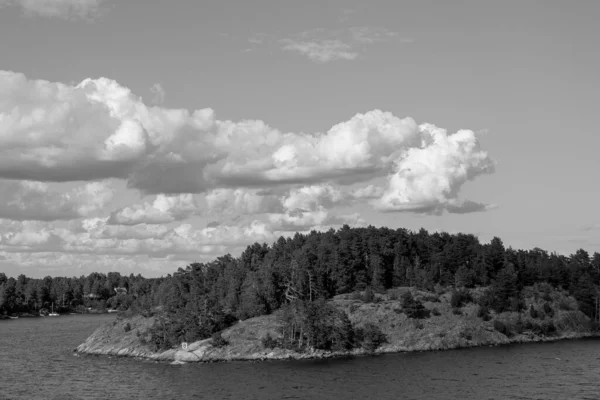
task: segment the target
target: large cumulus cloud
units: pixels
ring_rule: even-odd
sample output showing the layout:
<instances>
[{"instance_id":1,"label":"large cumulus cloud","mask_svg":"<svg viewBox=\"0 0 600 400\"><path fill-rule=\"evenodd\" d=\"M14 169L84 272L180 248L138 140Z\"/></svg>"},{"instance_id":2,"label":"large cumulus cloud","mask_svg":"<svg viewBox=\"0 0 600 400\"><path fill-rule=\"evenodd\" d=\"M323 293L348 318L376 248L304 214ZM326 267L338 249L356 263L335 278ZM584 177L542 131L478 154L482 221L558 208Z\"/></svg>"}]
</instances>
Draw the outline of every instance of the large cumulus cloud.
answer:
<instances>
[{"instance_id":1,"label":"large cumulus cloud","mask_svg":"<svg viewBox=\"0 0 600 400\"><path fill-rule=\"evenodd\" d=\"M147 105L126 87L108 78L87 79L75 85L31 79L19 73L0 71L0 226L0 256L23 260L27 253L95 254L104 257L151 255L155 257L183 257L194 252L205 254L228 252L255 241L272 241L281 233L335 227L343 224L366 225L354 206L366 204L381 212L465 213L489 210L493 205L459 197L463 187L467 182L494 171L494 162L479 145L477 136L471 129L450 133L429 123L419 124L410 117L400 118L387 111L375 110L357 114L323 132L305 133L283 132L259 120L221 121L210 107L192 110ZM128 194L115 193L115 186ZM130 200L141 195L139 202Z\"/></svg>"},{"instance_id":2,"label":"large cumulus cloud","mask_svg":"<svg viewBox=\"0 0 600 400\"><path fill-rule=\"evenodd\" d=\"M398 118L390 113L376 110L356 115L349 120L335 125L325 133L283 133L260 121L220 121L211 109L188 110L148 107L128 89L109 79L87 79L75 86L28 79L20 73L1 72L0 80L0 178L46 181L92 180L112 177L126 179L129 186L147 193L198 193L217 188L258 187L299 184L303 185L330 182L348 184L378 176L388 175L388 186L376 206L384 210L421 210L456 205L458 193L465 182L493 170L493 163L485 151L479 148L476 136L472 131L464 130L451 134L430 124L417 125L412 118Z\"/></svg>"}]
</instances>

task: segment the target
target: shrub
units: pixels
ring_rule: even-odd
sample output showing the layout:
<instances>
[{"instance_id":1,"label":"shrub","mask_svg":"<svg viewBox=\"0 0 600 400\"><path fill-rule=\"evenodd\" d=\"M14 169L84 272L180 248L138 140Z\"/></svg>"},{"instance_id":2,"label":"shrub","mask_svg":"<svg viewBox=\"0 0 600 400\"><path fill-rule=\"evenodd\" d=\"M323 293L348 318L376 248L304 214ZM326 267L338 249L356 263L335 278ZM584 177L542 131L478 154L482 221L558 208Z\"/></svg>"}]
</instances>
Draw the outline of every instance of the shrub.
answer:
<instances>
[{"instance_id":1,"label":"shrub","mask_svg":"<svg viewBox=\"0 0 600 400\"><path fill-rule=\"evenodd\" d=\"M351 300L362 300L362 296L360 292L358 291L354 292L352 292L349 297L350 297Z\"/></svg>"},{"instance_id":2,"label":"shrub","mask_svg":"<svg viewBox=\"0 0 600 400\"><path fill-rule=\"evenodd\" d=\"M548 322L543 322L540 324L540 328L541 334L545 335L549 335L556 332L556 328L553 321L546 321Z\"/></svg>"},{"instance_id":3,"label":"shrub","mask_svg":"<svg viewBox=\"0 0 600 400\"><path fill-rule=\"evenodd\" d=\"M371 287L367 287L362 295L362 296L361 300L366 303L370 303L374 302L375 299L375 295Z\"/></svg>"},{"instance_id":4,"label":"shrub","mask_svg":"<svg viewBox=\"0 0 600 400\"><path fill-rule=\"evenodd\" d=\"M483 321L489 321L491 318L488 308L484 306L480 306L478 310L477 315L478 317L483 319Z\"/></svg>"},{"instance_id":5,"label":"shrub","mask_svg":"<svg viewBox=\"0 0 600 400\"><path fill-rule=\"evenodd\" d=\"M549 284L545 284L541 286L542 295L542 299L546 301L550 301L552 300L551 293L552 289L550 285Z\"/></svg>"},{"instance_id":6,"label":"shrub","mask_svg":"<svg viewBox=\"0 0 600 400\"><path fill-rule=\"evenodd\" d=\"M388 342L386 336L377 325L371 323L367 323L361 328L355 328L355 340L360 343L365 350L372 352L377 349L380 345Z\"/></svg>"},{"instance_id":7,"label":"shrub","mask_svg":"<svg viewBox=\"0 0 600 400\"><path fill-rule=\"evenodd\" d=\"M462 315L462 310L461 312L460 308L453 308L452 311L453 314L456 315Z\"/></svg>"},{"instance_id":8,"label":"shrub","mask_svg":"<svg viewBox=\"0 0 600 400\"><path fill-rule=\"evenodd\" d=\"M532 304L530 307L529 313L531 318L536 319L539 317L539 313L538 312Z\"/></svg>"},{"instance_id":9,"label":"shrub","mask_svg":"<svg viewBox=\"0 0 600 400\"><path fill-rule=\"evenodd\" d=\"M559 310L560 309L566 311L568 311L572 310L571 304L565 299L561 299L558 303Z\"/></svg>"},{"instance_id":10,"label":"shrub","mask_svg":"<svg viewBox=\"0 0 600 400\"><path fill-rule=\"evenodd\" d=\"M415 329L419 329L420 330L424 328L423 322L420 320L411 320L413 321L413 325Z\"/></svg>"},{"instance_id":11,"label":"shrub","mask_svg":"<svg viewBox=\"0 0 600 400\"><path fill-rule=\"evenodd\" d=\"M436 302L440 302L439 296L435 294L425 294L421 296L421 300L423 301Z\"/></svg>"},{"instance_id":12,"label":"shrub","mask_svg":"<svg viewBox=\"0 0 600 400\"><path fill-rule=\"evenodd\" d=\"M266 336L261 339L262 344L265 348L269 349L273 349L277 347L278 343L270 334L267 334Z\"/></svg>"},{"instance_id":13,"label":"shrub","mask_svg":"<svg viewBox=\"0 0 600 400\"><path fill-rule=\"evenodd\" d=\"M508 325L503 322L498 320L494 320L494 329L499 332L507 336L511 336L511 332L508 326Z\"/></svg>"},{"instance_id":14,"label":"shrub","mask_svg":"<svg viewBox=\"0 0 600 400\"><path fill-rule=\"evenodd\" d=\"M457 291L453 291L451 295L450 303L453 308L456 308L461 306L461 296L459 292Z\"/></svg>"},{"instance_id":15,"label":"shrub","mask_svg":"<svg viewBox=\"0 0 600 400\"><path fill-rule=\"evenodd\" d=\"M439 283L435 283L437 284L434 287L434 292L439 295L443 294L445 292L445 288L441 285Z\"/></svg>"},{"instance_id":16,"label":"shrub","mask_svg":"<svg viewBox=\"0 0 600 400\"><path fill-rule=\"evenodd\" d=\"M452 307L457 308L461 307L465 304L473 301L472 297L468 291L464 290L454 290L452 293L450 301Z\"/></svg>"},{"instance_id":17,"label":"shrub","mask_svg":"<svg viewBox=\"0 0 600 400\"><path fill-rule=\"evenodd\" d=\"M543 309L545 314L551 317L554 315L554 311L553 309L547 301L545 304L544 302Z\"/></svg>"},{"instance_id":18,"label":"shrub","mask_svg":"<svg viewBox=\"0 0 600 400\"><path fill-rule=\"evenodd\" d=\"M399 299L399 296L397 291L395 290L391 290L388 292L388 296L389 300L394 300L394 301Z\"/></svg>"},{"instance_id":19,"label":"shrub","mask_svg":"<svg viewBox=\"0 0 600 400\"><path fill-rule=\"evenodd\" d=\"M127 323L126 323L124 327L124 331L127 332L131 331L131 326L129 322Z\"/></svg>"},{"instance_id":20,"label":"shrub","mask_svg":"<svg viewBox=\"0 0 600 400\"><path fill-rule=\"evenodd\" d=\"M438 310L439 309L434 307L431 311L431 313L435 316L440 316L441 314L442 313Z\"/></svg>"},{"instance_id":21,"label":"shrub","mask_svg":"<svg viewBox=\"0 0 600 400\"><path fill-rule=\"evenodd\" d=\"M211 344L215 347L220 348L228 345L230 343L224 338L223 338L220 332L214 332L211 338Z\"/></svg>"},{"instance_id":22,"label":"shrub","mask_svg":"<svg viewBox=\"0 0 600 400\"><path fill-rule=\"evenodd\" d=\"M420 300L415 300L410 292L406 292L402 297L402 304L404 312L409 318L413 318L420 319L429 317L430 312L423 305Z\"/></svg>"}]
</instances>

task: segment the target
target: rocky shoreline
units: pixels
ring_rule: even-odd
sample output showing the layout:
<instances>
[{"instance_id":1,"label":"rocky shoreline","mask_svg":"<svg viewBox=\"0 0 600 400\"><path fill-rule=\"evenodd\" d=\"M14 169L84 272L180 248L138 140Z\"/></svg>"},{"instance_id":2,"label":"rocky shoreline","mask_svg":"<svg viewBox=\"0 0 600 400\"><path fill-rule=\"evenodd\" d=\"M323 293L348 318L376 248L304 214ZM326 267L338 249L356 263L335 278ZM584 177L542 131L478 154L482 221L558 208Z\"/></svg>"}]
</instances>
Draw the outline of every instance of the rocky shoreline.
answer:
<instances>
[{"instance_id":1,"label":"rocky shoreline","mask_svg":"<svg viewBox=\"0 0 600 400\"><path fill-rule=\"evenodd\" d=\"M132 348L118 348L111 346L103 348L91 348L82 343L75 351L79 354L103 356L131 357L143 360L162 362L169 362L175 364L195 362L199 363L245 361L299 360L340 358L349 357L399 353L454 350L467 348L500 346L511 344L522 344L561 341L562 340L575 340L600 336L596 334L586 333L571 333L563 335L548 337L534 337L530 338L524 337L512 338L507 341L493 342L475 345L458 345L454 347L437 348L434 346L414 348L401 346L385 346L373 352L368 352L360 349L344 352L337 352L317 350L312 350L300 353L295 351L283 349L263 350L244 354L212 346L209 339L190 344L187 350L179 349L173 349L162 352L154 352Z\"/></svg>"},{"instance_id":2,"label":"rocky shoreline","mask_svg":"<svg viewBox=\"0 0 600 400\"><path fill-rule=\"evenodd\" d=\"M361 349L339 352L319 350L309 350L302 352L279 348L266 349L260 340L268 334L275 338L279 336L280 326L276 315L266 315L241 321L222 332L222 337L230 344L220 347L213 346L211 339L205 339L160 352L153 352L145 342L145 334L155 320L139 316L118 319L100 327L83 343L76 348L75 353L138 358L147 360L176 363L193 362L287 360L317 359L403 352L435 351L523 343L533 343L600 336L590 330L589 318L575 308L568 310L557 309L554 315L545 319L556 327L555 331L545 335L528 331L506 335L496 329L493 320L485 321L477 317L477 305L471 304L462 308L459 315L448 303L448 299L443 297L437 302L425 302L426 308L438 310L437 315L421 320L411 319L398 310L399 303L393 300L370 303L344 298L334 299L335 305L346 312L353 324L359 325L368 322L378 325L387 336L388 342L372 352ZM512 327L519 320L537 321L517 313L501 313L493 317ZM564 301L562 296L556 300Z\"/></svg>"}]
</instances>

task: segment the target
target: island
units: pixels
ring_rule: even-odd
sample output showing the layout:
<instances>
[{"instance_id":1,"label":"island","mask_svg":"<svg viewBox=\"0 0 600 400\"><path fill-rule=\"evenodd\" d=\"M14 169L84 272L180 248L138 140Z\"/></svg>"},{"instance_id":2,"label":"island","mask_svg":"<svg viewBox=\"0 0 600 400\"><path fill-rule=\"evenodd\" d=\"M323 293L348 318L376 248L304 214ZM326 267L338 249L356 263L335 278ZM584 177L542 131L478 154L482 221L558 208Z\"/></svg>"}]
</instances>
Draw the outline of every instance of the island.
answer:
<instances>
[{"instance_id":1,"label":"island","mask_svg":"<svg viewBox=\"0 0 600 400\"><path fill-rule=\"evenodd\" d=\"M226 254L209 263L194 263L166 277L155 280L134 298L129 298L116 319L97 329L76 351L81 354L127 356L159 361L182 362L322 358L396 352L425 351L591 337L598 335L598 292L600 253L591 257L582 249L569 256L548 253L540 249L520 250L505 248L499 237L482 245L475 235L419 232L381 228L350 228L345 226L338 231L318 232L280 239L271 246L258 243L248 247L238 259Z\"/></svg>"},{"instance_id":2,"label":"island","mask_svg":"<svg viewBox=\"0 0 600 400\"><path fill-rule=\"evenodd\" d=\"M196 341L166 350L158 351L149 345L148 332L156 322L156 318L140 316L122 317L99 328L77 349L78 353L137 357L156 361L189 362L323 358L396 352L443 350L471 347L559 340L596 336L597 332L590 318L578 310L575 299L560 291L544 292L544 287L536 286L524 289L526 309L520 312L508 311L491 315L481 312L481 308L474 303L456 304L456 294L450 293L438 294L420 291L412 292L410 288L395 289L384 295L375 294L373 300L365 299L363 295L340 295L330 301L330 305L345 313L353 326L375 326L380 328L380 336L375 340L363 338L357 347L351 346L325 350L308 346L279 346L285 334L285 322L279 313L260 316L237 322L214 337ZM412 303L407 295L397 299L396 292L411 294ZM419 314L414 305L423 307Z\"/></svg>"}]
</instances>

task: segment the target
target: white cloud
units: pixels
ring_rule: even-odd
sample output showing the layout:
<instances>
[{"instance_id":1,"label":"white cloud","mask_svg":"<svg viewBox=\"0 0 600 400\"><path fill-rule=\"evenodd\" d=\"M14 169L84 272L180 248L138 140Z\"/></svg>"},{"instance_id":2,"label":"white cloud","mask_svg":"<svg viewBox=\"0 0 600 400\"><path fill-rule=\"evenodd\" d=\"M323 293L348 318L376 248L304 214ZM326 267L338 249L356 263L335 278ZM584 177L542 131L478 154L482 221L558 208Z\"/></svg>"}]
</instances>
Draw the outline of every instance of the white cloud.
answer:
<instances>
[{"instance_id":1,"label":"white cloud","mask_svg":"<svg viewBox=\"0 0 600 400\"><path fill-rule=\"evenodd\" d=\"M224 225L199 229L194 228L189 224L182 224L170 229L160 225L145 225L141 224L133 226L117 225L108 225L105 217L84 220L64 228L52 223L32 222L26 221L20 222L0 220L0 253L40 252L107 255L106 254L136 255L143 254L155 257L163 257L176 254L186 254L190 255L202 253L202 249L235 247L244 246L255 241L272 243L276 237L267 224L259 221L253 221L249 224L232 226Z\"/></svg>"},{"instance_id":2,"label":"white cloud","mask_svg":"<svg viewBox=\"0 0 600 400\"><path fill-rule=\"evenodd\" d=\"M45 17L57 17L69 19L79 18L88 19L92 17L99 12L101 5L107 0L6 0L0 3L0 7L3 5L13 5L20 6L23 11L26 15L37 15Z\"/></svg>"},{"instance_id":3,"label":"white cloud","mask_svg":"<svg viewBox=\"0 0 600 400\"><path fill-rule=\"evenodd\" d=\"M299 184L321 184L333 181L346 184L385 175L393 168L386 191L378 205L382 210L429 209L451 203L464 183L493 168L493 164L485 152L479 150L475 133L465 130L452 135L429 124L418 126L412 118L401 119L388 112L373 110L336 125L323 134L283 133L259 121L249 120L238 122L216 120L211 109L191 111L147 106L126 88L109 79L86 80L76 86L40 81L30 81L20 74L4 72L0 76L0 178L46 181L91 180L112 177L127 179L129 187L149 193L197 193L214 189ZM256 208L258 199L234 200Z\"/></svg>"},{"instance_id":4,"label":"white cloud","mask_svg":"<svg viewBox=\"0 0 600 400\"><path fill-rule=\"evenodd\" d=\"M322 208L329 209L344 202L346 195L341 191L330 184L322 184L302 187L293 189L284 197L282 202L284 207L288 210L294 210L315 211Z\"/></svg>"},{"instance_id":5,"label":"white cloud","mask_svg":"<svg viewBox=\"0 0 600 400\"><path fill-rule=\"evenodd\" d=\"M320 28L302 32L301 33L278 40L282 50L289 51L301 54L307 57L314 62L323 63L338 60L355 60L364 52L366 47L377 43L381 43L391 41L400 41L404 43L410 43L414 40L407 38L401 38L398 32L391 31L385 28L364 26L359 26L342 29L324 29ZM258 41L252 37L251 43L256 44L263 44L264 40Z\"/></svg>"},{"instance_id":6,"label":"white cloud","mask_svg":"<svg viewBox=\"0 0 600 400\"><path fill-rule=\"evenodd\" d=\"M232 215L255 214L271 212L276 212L282 210L281 201L279 197L269 194L265 194L256 189L245 189L241 188L235 189L230 189L222 188L213 190L205 195L205 201L207 206L207 210L214 214L221 215Z\"/></svg>"},{"instance_id":7,"label":"white cloud","mask_svg":"<svg viewBox=\"0 0 600 400\"><path fill-rule=\"evenodd\" d=\"M430 124L418 125L411 117L401 118L379 109L360 113L322 132L306 133L282 132L259 120L230 121L217 119L212 109L186 110L147 105L127 88L108 78L87 79L76 86L29 79L18 73L0 72L0 257L25 260L30 252L31 263L42 263L40 254L49 254L49 265L77 254L98 258L99 262L124 258L137 259L144 255L171 260L236 251L253 242L271 242L283 232L307 231L349 224L357 227L366 223L352 208L359 204L370 204L382 212L407 211L432 214L486 211L494 206L459 197L465 183L494 170L494 162L479 146L476 133L467 129L451 134ZM142 195L140 204L131 202L137 191Z\"/></svg>"},{"instance_id":8,"label":"white cloud","mask_svg":"<svg viewBox=\"0 0 600 400\"><path fill-rule=\"evenodd\" d=\"M52 187L48 183L28 181L16 181L0 180L0 218L19 220L42 220L46 221L87 217L102 211L112 200L116 192L109 182L92 182L83 184L66 191Z\"/></svg>"},{"instance_id":9,"label":"white cloud","mask_svg":"<svg viewBox=\"0 0 600 400\"><path fill-rule=\"evenodd\" d=\"M424 147L408 149L403 157L396 161L393 174L388 177L388 184L381 198L374 201L376 208L383 211L414 211L426 213L440 213L445 209L456 213L472 211L480 211L488 207L472 202L460 203L457 198L462 185L482 174L494 172L494 164L485 151L480 149L474 132L469 130L461 130L454 134L448 136L447 131L430 124L425 124L420 127L425 145Z\"/></svg>"},{"instance_id":10,"label":"white cloud","mask_svg":"<svg viewBox=\"0 0 600 400\"><path fill-rule=\"evenodd\" d=\"M347 224L352 227L366 226L366 221L360 217L358 213L347 214L343 215L333 215L322 208L316 211L304 211L300 210L290 211L286 213L274 214L269 214L269 223L272 231L277 232L291 233L298 232L308 232L312 230L326 231L332 228L338 228L343 225Z\"/></svg>"},{"instance_id":11,"label":"white cloud","mask_svg":"<svg viewBox=\"0 0 600 400\"><path fill-rule=\"evenodd\" d=\"M281 42L283 50L291 51L305 55L311 60L323 63L336 60L353 60L358 57L358 53L352 50L352 46L339 40L302 41L291 39L282 39Z\"/></svg>"},{"instance_id":12,"label":"white cloud","mask_svg":"<svg viewBox=\"0 0 600 400\"><path fill-rule=\"evenodd\" d=\"M171 222L184 220L199 211L199 206L192 194L168 195L158 194L152 203L148 202L141 204L135 204L131 206L124 207L111 213L108 223L120 225L155 224L166 224Z\"/></svg>"}]
</instances>

